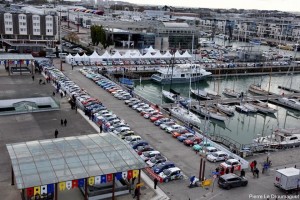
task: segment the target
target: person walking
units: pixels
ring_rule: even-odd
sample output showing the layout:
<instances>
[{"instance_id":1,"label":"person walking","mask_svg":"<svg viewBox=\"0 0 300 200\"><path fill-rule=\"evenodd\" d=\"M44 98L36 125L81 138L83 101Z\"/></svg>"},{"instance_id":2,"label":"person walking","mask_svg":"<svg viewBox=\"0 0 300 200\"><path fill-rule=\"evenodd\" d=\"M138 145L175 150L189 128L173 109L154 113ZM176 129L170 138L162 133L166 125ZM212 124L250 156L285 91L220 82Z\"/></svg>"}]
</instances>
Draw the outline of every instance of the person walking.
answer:
<instances>
[{"instance_id":1,"label":"person walking","mask_svg":"<svg viewBox=\"0 0 300 200\"><path fill-rule=\"evenodd\" d=\"M59 137L58 136L58 130L56 128L55 133L55 138Z\"/></svg>"},{"instance_id":2,"label":"person walking","mask_svg":"<svg viewBox=\"0 0 300 200\"><path fill-rule=\"evenodd\" d=\"M137 197L139 194L139 187L136 187L135 189L133 198Z\"/></svg>"},{"instance_id":3,"label":"person walking","mask_svg":"<svg viewBox=\"0 0 300 200\"><path fill-rule=\"evenodd\" d=\"M240 177L245 177L245 170L243 168L240 173Z\"/></svg>"},{"instance_id":4,"label":"person walking","mask_svg":"<svg viewBox=\"0 0 300 200\"><path fill-rule=\"evenodd\" d=\"M67 126L67 120L65 118L64 122L64 126Z\"/></svg>"},{"instance_id":5,"label":"person walking","mask_svg":"<svg viewBox=\"0 0 300 200\"><path fill-rule=\"evenodd\" d=\"M99 125L100 133L102 133L103 129L102 124Z\"/></svg>"},{"instance_id":6,"label":"person walking","mask_svg":"<svg viewBox=\"0 0 300 200\"><path fill-rule=\"evenodd\" d=\"M55 92L53 92L52 95L55 96Z\"/></svg>"},{"instance_id":7,"label":"person walking","mask_svg":"<svg viewBox=\"0 0 300 200\"><path fill-rule=\"evenodd\" d=\"M65 125L64 124L64 122L62 118L61 120L61 126Z\"/></svg>"},{"instance_id":8,"label":"person walking","mask_svg":"<svg viewBox=\"0 0 300 200\"><path fill-rule=\"evenodd\" d=\"M34 81L35 77L36 76L32 75L32 81Z\"/></svg>"},{"instance_id":9,"label":"person walking","mask_svg":"<svg viewBox=\"0 0 300 200\"><path fill-rule=\"evenodd\" d=\"M154 188L155 190L158 183L158 179L156 177L154 180Z\"/></svg>"},{"instance_id":10,"label":"person walking","mask_svg":"<svg viewBox=\"0 0 300 200\"><path fill-rule=\"evenodd\" d=\"M62 99L63 97L63 92L60 92L60 95Z\"/></svg>"},{"instance_id":11,"label":"person walking","mask_svg":"<svg viewBox=\"0 0 300 200\"><path fill-rule=\"evenodd\" d=\"M259 169L257 168L254 169L255 176L253 177L257 176L255 177L259 178Z\"/></svg>"},{"instance_id":12,"label":"person walking","mask_svg":"<svg viewBox=\"0 0 300 200\"><path fill-rule=\"evenodd\" d=\"M250 168L252 173L254 173L254 162L253 160L250 164Z\"/></svg>"}]
</instances>

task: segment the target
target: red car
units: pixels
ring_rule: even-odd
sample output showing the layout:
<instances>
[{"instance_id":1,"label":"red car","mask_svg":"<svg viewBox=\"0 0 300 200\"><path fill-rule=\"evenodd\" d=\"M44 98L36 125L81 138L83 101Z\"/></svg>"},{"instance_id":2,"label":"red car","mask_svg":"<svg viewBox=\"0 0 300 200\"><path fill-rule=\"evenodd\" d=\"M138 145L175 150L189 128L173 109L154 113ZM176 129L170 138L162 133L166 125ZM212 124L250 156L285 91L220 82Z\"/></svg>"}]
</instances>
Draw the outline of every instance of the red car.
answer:
<instances>
[{"instance_id":1,"label":"red car","mask_svg":"<svg viewBox=\"0 0 300 200\"><path fill-rule=\"evenodd\" d=\"M161 114L156 114L158 115L152 115L154 116L150 117L150 121L153 122L154 122L162 118L163 118L165 117Z\"/></svg>"},{"instance_id":2,"label":"red car","mask_svg":"<svg viewBox=\"0 0 300 200\"><path fill-rule=\"evenodd\" d=\"M136 151L138 154L139 155L140 155L144 152L149 151L153 151L154 149L150 146L138 146L136 150Z\"/></svg>"},{"instance_id":3,"label":"red car","mask_svg":"<svg viewBox=\"0 0 300 200\"><path fill-rule=\"evenodd\" d=\"M189 138L185 140L184 139L184 144L188 146L192 146L196 144L198 144L202 142L202 139L198 137L193 137Z\"/></svg>"},{"instance_id":4,"label":"red car","mask_svg":"<svg viewBox=\"0 0 300 200\"><path fill-rule=\"evenodd\" d=\"M180 132L173 131L175 132L172 132L172 137L176 138L182 135L181 134Z\"/></svg>"},{"instance_id":5,"label":"red car","mask_svg":"<svg viewBox=\"0 0 300 200\"><path fill-rule=\"evenodd\" d=\"M97 101L99 100L94 98L90 98L82 102L83 105L85 105L92 101Z\"/></svg>"}]
</instances>

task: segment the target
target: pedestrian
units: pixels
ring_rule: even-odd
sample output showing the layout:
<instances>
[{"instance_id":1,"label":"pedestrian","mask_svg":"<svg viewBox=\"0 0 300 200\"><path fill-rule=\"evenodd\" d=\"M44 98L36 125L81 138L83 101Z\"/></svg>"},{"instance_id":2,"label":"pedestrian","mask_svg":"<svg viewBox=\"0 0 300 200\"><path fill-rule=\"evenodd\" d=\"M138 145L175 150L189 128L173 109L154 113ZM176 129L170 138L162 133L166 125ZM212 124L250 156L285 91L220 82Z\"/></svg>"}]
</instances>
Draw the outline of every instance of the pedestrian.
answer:
<instances>
[{"instance_id":1,"label":"pedestrian","mask_svg":"<svg viewBox=\"0 0 300 200\"><path fill-rule=\"evenodd\" d=\"M155 190L158 183L158 179L156 177L154 180L154 188Z\"/></svg>"},{"instance_id":2,"label":"pedestrian","mask_svg":"<svg viewBox=\"0 0 300 200\"><path fill-rule=\"evenodd\" d=\"M77 114L77 105L75 105L75 111Z\"/></svg>"},{"instance_id":3,"label":"pedestrian","mask_svg":"<svg viewBox=\"0 0 300 200\"><path fill-rule=\"evenodd\" d=\"M55 96L55 92L53 92L52 95Z\"/></svg>"},{"instance_id":4,"label":"pedestrian","mask_svg":"<svg viewBox=\"0 0 300 200\"><path fill-rule=\"evenodd\" d=\"M135 189L133 198L137 197L138 195L139 197L139 187L136 187Z\"/></svg>"},{"instance_id":5,"label":"pedestrian","mask_svg":"<svg viewBox=\"0 0 300 200\"><path fill-rule=\"evenodd\" d=\"M245 177L245 170L243 168L240 173L241 178L242 177Z\"/></svg>"},{"instance_id":6,"label":"pedestrian","mask_svg":"<svg viewBox=\"0 0 300 200\"><path fill-rule=\"evenodd\" d=\"M103 129L102 125L100 123L99 129L100 127L100 133L102 133Z\"/></svg>"},{"instance_id":7,"label":"pedestrian","mask_svg":"<svg viewBox=\"0 0 300 200\"><path fill-rule=\"evenodd\" d=\"M67 120L65 118L64 122L64 126L67 126Z\"/></svg>"},{"instance_id":8,"label":"pedestrian","mask_svg":"<svg viewBox=\"0 0 300 200\"><path fill-rule=\"evenodd\" d=\"M224 168L221 168L220 174L221 176L225 174L225 172Z\"/></svg>"},{"instance_id":9,"label":"pedestrian","mask_svg":"<svg viewBox=\"0 0 300 200\"><path fill-rule=\"evenodd\" d=\"M42 80L42 79L39 79L39 83L41 86Z\"/></svg>"},{"instance_id":10,"label":"pedestrian","mask_svg":"<svg viewBox=\"0 0 300 200\"><path fill-rule=\"evenodd\" d=\"M36 76L32 75L32 81L34 81L35 77Z\"/></svg>"},{"instance_id":11,"label":"pedestrian","mask_svg":"<svg viewBox=\"0 0 300 200\"><path fill-rule=\"evenodd\" d=\"M72 71L74 67L74 66L73 64L72 67Z\"/></svg>"},{"instance_id":12,"label":"pedestrian","mask_svg":"<svg viewBox=\"0 0 300 200\"><path fill-rule=\"evenodd\" d=\"M55 138L59 137L58 136L58 130L56 128L55 133Z\"/></svg>"},{"instance_id":13,"label":"pedestrian","mask_svg":"<svg viewBox=\"0 0 300 200\"><path fill-rule=\"evenodd\" d=\"M225 174L229 174L229 168L226 168L225 173Z\"/></svg>"},{"instance_id":14,"label":"pedestrian","mask_svg":"<svg viewBox=\"0 0 300 200\"><path fill-rule=\"evenodd\" d=\"M255 176L253 177L257 176L255 177L259 178L259 169L257 168L254 169Z\"/></svg>"},{"instance_id":15,"label":"pedestrian","mask_svg":"<svg viewBox=\"0 0 300 200\"><path fill-rule=\"evenodd\" d=\"M63 93L61 91L60 94L61 98L63 98Z\"/></svg>"},{"instance_id":16,"label":"pedestrian","mask_svg":"<svg viewBox=\"0 0 300 200\"><path fill-rule=\"evenodd\" d=\"M253 169L254 171L254 162L253 160L250 164L250 168L252 173L254 173Z\"/></svg>"},{"instance_id":17,"label":"pedestrian","mask_svg":"<svg viewBox=\"0 0 300 200\"><path fill-rule=\"evenodd\" d=\"M63 126L64 122L62 118L61 121L61 126Z\"/></svg>"}]
</instances>

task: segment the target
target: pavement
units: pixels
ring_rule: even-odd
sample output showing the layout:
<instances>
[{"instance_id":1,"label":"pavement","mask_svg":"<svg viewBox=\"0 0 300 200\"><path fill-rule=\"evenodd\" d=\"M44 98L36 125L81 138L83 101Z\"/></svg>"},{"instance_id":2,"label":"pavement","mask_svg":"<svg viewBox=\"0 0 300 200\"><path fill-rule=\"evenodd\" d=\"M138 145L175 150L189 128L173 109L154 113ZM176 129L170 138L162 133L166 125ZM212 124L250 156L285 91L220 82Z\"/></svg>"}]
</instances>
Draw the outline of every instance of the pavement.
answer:
<instances>
[{"instance_id":1,"label":"pavement","mask_svg":"<svg viewBox=\"0 0 300 200\"><path fill-rule=\"evenodd\" d=\"M210 187L209 189L199 188L189 189L187 186L189 183L188 177L199 174L199 163L200 157L191 149L183 145L147 120L143 119L137 112L125 105L123 101L117 100L104 90L97 86L90 80L84 77L78 70L79 68L72 70L70 65L64 63L64 73L81 87L87 89L90 95L99 99L105 106L127 122L134 131L144 139L150 143L153 147L161 152L165 156L176 164L182 170L185 175L184 180L180 180L159 184L159 186L172 200L191 199L234 199L238 200L243 199L251 199L249 195L254 194L285 194L273 185L275 170L277 168L282 168L295 165L300 166L300 157L298 154L299 149L295 149L277 152L272 152L269 157L272 161L273 165L268 175L264 174L258 179L254 179L252 175L247 170L246 175L249 181L248 186L239 188L232 189L233 192L221 189L220 189L215 182L214 188ZM206 162L206 169L205 178L211 178L211 174L219 164ZM250 162L255 159L260 163L266 160L267 154L259 154L252 157L248 158Z\"/></svg>"}]
</instances>

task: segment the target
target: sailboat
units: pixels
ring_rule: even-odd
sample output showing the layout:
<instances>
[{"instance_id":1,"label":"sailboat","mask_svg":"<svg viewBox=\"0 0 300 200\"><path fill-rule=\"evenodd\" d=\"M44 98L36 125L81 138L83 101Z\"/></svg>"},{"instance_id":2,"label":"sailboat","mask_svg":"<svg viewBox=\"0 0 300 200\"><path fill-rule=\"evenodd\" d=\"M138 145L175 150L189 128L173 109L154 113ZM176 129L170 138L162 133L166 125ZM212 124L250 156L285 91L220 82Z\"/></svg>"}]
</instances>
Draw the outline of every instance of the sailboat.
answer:
<instances>
[{"instance_id":1,"label":"sailboat","mask_svg":"<svg viewBox=\"0 0 300 200\"><path fill-rule=\"evenodd\" d=\"M191 107L191 110L198 114L202 115L202 116L214 119L221 121L225 121L229 119L228 118L227 115L220 112L215 108L211 107L206 107L198 105L195 105Z\"/></svg>"},{"instance_id":2,"label":"sailboat","mask_svg":"<svg viewBox=\"0 0 300 200\"><path fill-rule=\"evenodd\" d=\"M216 103L216 108L220 111L224 113L229 116L233 116L234 114L235 109L234 108L233 106L226 105L218 103L217 105Z\"/></svg>"},{"instance_id":3,"label":"sailboat","mask_svg":"<svg viewBox=\"0 0 300 200\"><path fill-rule=\"evenodd\" d=\"M197 89L195 90L191 88L190 91L192 94L200 99L205 100L207 100L218 99L222 97L215 92L207 89L201 90L202 89Z\"/></svg>"},{"instance_id":4,"label":"sailboat","mask_svg":"<svg viewBox=\"0 0 300 200\"><path fill-rule=\"evenodd\" d=\"M237 92L233 89L225 88L222 93L227 96L229 97L233 97L238 98L240 97L241 93Z\"/></svg>"},{"instance_id":5,"label":"sailboat","mask_svg":"<svg viewBox=\"0 0 300 200\"><path fill-rule=\"evenodd\" d=\"M258 95L266 95L270 94L269 92L261 88L261 85L257 84L252 84L250 85L248 90L252 93Z\"/></svg>"},{"instance_id":6,"label":"sailboat","mask_svg":"<svg viewBox=\"0 0 300 200\"><path fill-rule=\"evenodd\" d=\"M179 95L181 94L172 89L169 90L171 91L162 90L162 93L163 97L164 97L172 102L184 101L186 99L182 97Z\"/></svg>"},{"instance_id":7,"label":"sailboat","mask_svg":"<svg viewBox=\"0 0 300 200\"><path fill-rule=\"evenodd\" d=\"M200 127L201 121L201 120L198 116L187 110L179 106L177 106L170 109L169 110L172 116L174 116L180 120L189 124L191 124L195 126Z\"/></svg>"},{"instance_id":8,"label":"sailboat","mask_svg":"<svg viewBox=\"0 0 300 200\"><path fill-rule=\"evenodd\" d=\"M263 102L259 100L255 100L257 101L252 102L252 104L258 111L259 112L266 114L273 114L277 112L277 109L273 108L270 107L267 102Z\"/></svg>"}]
</instances>

